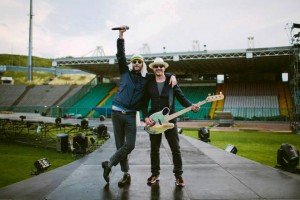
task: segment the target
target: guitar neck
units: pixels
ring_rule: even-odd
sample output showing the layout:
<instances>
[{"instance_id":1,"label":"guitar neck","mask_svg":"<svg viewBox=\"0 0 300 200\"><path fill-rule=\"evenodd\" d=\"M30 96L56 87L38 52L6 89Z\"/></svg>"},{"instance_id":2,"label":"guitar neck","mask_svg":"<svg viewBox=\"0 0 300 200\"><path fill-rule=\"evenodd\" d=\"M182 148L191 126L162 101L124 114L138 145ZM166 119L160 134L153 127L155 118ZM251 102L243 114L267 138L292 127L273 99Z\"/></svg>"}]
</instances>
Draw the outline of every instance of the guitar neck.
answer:
<instances>
[{"instance_id":1,"label":"guitar neck","mask_svg":"<svg viewBox=\"0 0 300 200\"><path fill-rule=\"evenodd\" d=\"M184 109L170 115L165 118L168 120L168 121L173 119L191 110L192 106L188 106L190 107L184 108ZM200 106L206 103L207 101L208 100L204 100L199 102L195 105L197 105Z\"/></svg>"}]
</instances>

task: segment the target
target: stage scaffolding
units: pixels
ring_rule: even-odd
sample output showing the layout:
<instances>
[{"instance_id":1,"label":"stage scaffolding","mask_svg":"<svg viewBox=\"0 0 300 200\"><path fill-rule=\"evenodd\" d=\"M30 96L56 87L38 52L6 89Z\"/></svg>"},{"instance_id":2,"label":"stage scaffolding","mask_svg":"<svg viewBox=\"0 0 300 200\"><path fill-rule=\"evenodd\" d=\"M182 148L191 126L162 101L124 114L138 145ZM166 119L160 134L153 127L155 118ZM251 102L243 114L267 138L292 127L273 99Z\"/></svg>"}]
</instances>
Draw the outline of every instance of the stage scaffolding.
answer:
<instances>
[{"instance_id":1,"label":"stage scaffolding","mask_svg":"<svg viewBox=\"0 0 300 200\"><path fill-rule=\"evenodd\" d=\"M35 113L0 113L0 141L5 142L9 141L28 145L32 145L37 147L50 148L57 148L58 143L58 135L64 134L68 136L69 141L67 141L67 149L76 154L76 151L74 151L73 143L71 143L74 137L80 136L86 138L87 144L85 153L87 153L94 150L103 144L110 138L110 134L108 133L105 125L98 123L96 127L90 126L87 120L83 119L80 121L72 120L69 122L61 118L57 117L58 118L44 117ZM2 117L6 115L8 117Z\"/></svg>"},{"instance_id":2,"label":"stage scaffolding","mask_svg":"<svg viewBox=\"0 0 300 200\"><path fill-rule=\"evenodd\" d=\"M299 125L300 119L300 71L299 67L300 51L300 24L294 24L296 23L288 25L287 23L287 27L289 30L290 41L293 54L291 58L290 75L291 73L290 86L292 95L292 99L294 104L294 108L292 112L293 113L292 117L291 124L293 130L298 133L300 130L300 123Z\"/></svg>"}]
</instances>

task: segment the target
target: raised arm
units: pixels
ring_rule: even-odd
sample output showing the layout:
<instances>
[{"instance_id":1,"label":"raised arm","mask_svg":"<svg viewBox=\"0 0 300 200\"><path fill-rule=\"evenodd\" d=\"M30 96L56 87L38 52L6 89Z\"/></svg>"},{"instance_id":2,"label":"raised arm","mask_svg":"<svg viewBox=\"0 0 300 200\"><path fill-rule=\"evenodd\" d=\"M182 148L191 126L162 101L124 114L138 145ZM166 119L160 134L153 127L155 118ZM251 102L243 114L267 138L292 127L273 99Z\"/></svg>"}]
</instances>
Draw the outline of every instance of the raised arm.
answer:
<instances>
[{"instance_id":1,"label":"raised arm","mask_svg":"<svg viewBox=\"0 0 300 200\"><path fill-rule=\"evenodd\" d=\"M125 54L125 49L124 32L127 30L125 29L121 29L123 30L119 30L119 38L117 40L117 54L116 54L119 66L119 69L120 73L123 73L128 70L127 61Z\"/></svg>"}]
</instances>

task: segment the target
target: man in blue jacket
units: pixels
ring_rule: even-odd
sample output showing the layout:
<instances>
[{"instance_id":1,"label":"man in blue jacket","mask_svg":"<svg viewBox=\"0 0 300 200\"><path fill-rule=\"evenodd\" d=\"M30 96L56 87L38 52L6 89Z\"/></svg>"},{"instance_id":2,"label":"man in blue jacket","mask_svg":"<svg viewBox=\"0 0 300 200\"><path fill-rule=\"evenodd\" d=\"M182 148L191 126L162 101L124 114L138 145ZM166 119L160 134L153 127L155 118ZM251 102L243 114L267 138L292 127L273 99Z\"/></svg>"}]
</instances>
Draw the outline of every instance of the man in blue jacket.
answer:
<instances>
[{"instance_id":1,"label":"man in blue jacket","mask_svg":"<svg viewBox=\"0 0 300 200\"><path fill-rule=\"evenodd\" d=\"M122 178L117 184L121 187L131 182L131 177L129 173L128 156L135 147L136 135L136 112L141 109L143 94L144 96L145 87L150 75L147 74L147 67L142 56L140 55L135 55L131 57L129 66L127 64L127 60L125 54L125 48L123 34L126 30L126 28L119 30L119 37L117 40L117 53L116 55L118 60L120 75L120 81L119 86L112 103L112 120L117 151L111 156L109 160L102 162L103 176L106 182L109 183L110 179L109 175L112 167L120 163L121 169L124 174ZM176 84L175 76L172 76L172 87ZM168 74L168 78L172 75ZM153 73L151 77L154 77Z\"/></svg>"}]
</instances>

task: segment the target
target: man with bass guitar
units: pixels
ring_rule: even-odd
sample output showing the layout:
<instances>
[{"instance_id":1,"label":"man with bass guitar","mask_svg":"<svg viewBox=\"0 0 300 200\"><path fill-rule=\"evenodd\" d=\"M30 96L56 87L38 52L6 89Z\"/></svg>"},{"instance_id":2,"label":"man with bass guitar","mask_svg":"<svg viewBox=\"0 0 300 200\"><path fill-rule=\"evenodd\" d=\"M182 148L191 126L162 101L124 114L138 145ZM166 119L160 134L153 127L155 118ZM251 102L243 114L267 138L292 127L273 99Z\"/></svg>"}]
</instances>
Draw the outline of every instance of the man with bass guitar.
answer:
<instances>
[{"instance_id":1,"label":"man with bass guitar","mask_svg":"<svg viewBox=\"0 0 300 200\"><path fill-rule=\"evenodd\" d=\"M185 107L191 107L191 111L197 112L200 107L196 104L192 104L184 95L178 84L173 88L168 84L169 82L168 78L165 75L165 71L169 64L164 62L162 58L157 58L148 66L154 71L155 77L151 80L149 80L146 86L144 97L144 104L142 109L142 113L147 127L157 126L168 126L164 122L158 119L157 122L149 117L152 113L158 112L164 109L171 114L175 112L174 98L177 98L181 105ZM164 131L164 133L172 152L173 162L174 167L173 172L175 176L175 184L180 187L186 186L182 176L183 172L182 165L182 161L180 148L179 141L179 137L175 119L169 121L173 123L171 127ZM160 156L159 152L162 139L162 134L150 134L151 150L151 176L147 180L148 185L154 184L155 182L159 181L160 169ZM149 99L151 102L150 110L148 113L148 109Z\"/></svg>"}]
</instances>

